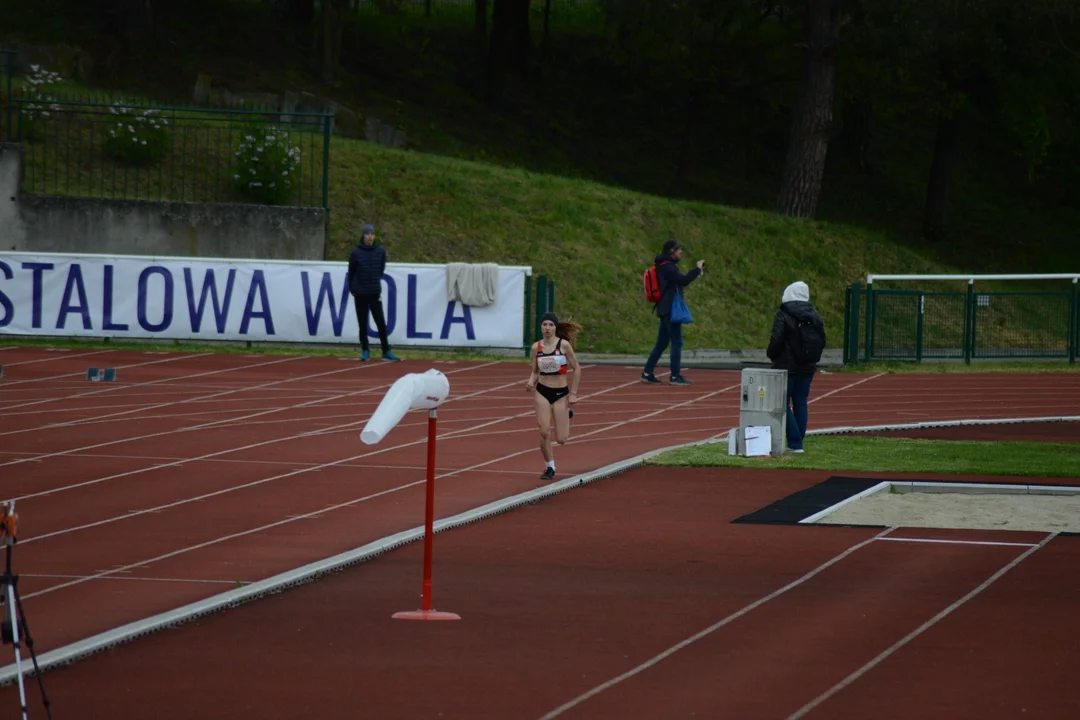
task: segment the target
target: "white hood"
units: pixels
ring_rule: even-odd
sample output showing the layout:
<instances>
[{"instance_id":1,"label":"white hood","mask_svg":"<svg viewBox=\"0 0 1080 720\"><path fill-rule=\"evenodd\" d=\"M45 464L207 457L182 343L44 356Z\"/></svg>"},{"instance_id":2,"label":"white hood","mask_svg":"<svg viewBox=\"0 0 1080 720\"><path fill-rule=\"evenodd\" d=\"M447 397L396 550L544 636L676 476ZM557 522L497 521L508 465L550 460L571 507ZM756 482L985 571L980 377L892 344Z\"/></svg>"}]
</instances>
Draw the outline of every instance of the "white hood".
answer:
<instances>
[{"instance_id":1,"label":"white hood","mask_svg":"<svg viewBox=\"0 0 1080 720\"><path fill-rule=\"evenodd\" d=\"M809 302L810 298L808 285L804 282L800 281L796 281L788 286L783 293L782 303L797 301Z\"/></svg>"}]
</instances>

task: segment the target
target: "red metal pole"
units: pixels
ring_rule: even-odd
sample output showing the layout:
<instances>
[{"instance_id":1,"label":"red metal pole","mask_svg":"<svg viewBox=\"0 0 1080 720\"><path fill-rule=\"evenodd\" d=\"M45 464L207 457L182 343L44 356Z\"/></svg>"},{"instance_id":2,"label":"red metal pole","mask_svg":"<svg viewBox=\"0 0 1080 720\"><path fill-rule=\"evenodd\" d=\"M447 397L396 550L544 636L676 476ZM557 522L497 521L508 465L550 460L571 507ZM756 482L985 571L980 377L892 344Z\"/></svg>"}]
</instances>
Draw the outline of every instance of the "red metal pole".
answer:
<instances>
[{"instance_id":1,"label":"red metal pole","mask_svg":"<svg viewBox=\"0 0 1080 720\"><path fill-rule=\"evenodd\" d=\"M424 561L422 587L422 606L420 610L400 612L393 614L394 619L423 620L457 620L462 619L456 613L432 610L432 560L434 512L436 452L436 426L437 410L429 410L425 525L424 546Z\"/></svg>"},{"instance_id":2,"label":"red metal pole","mask_svg":"<svg viewBox=\"0 0 1080 720\"><path fill-rule=\"evenodd\" d=\"M437 409L430 409L428 420L428 441L427 468L424 560L422 595L422 610L427 611L432 608L432 564L433 542L434 495L436 452L436 435Z\"/></svg>"}]
</instances>

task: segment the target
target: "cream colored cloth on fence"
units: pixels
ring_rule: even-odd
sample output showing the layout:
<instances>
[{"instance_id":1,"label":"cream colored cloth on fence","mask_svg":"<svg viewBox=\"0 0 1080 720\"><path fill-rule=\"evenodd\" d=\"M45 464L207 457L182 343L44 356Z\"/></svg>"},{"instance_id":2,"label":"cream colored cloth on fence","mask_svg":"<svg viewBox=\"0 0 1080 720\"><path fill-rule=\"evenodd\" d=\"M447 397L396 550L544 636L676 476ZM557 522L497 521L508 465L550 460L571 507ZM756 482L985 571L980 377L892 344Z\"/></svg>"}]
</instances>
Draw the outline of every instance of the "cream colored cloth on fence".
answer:
<instances>
[{"instance_id":1,"label":"cream colored cloth on fence","mask_svg":"<svg viewBox=\"0 0 1080 720\"><path fill-rule=\"evenodd\" d=\"M496 300L498 280L498 265L494 263L473 264L463 263L448 263L446 270L448 301L457 301L472 307L483 307L493 304Z\"/></svg>"}]
</instances>

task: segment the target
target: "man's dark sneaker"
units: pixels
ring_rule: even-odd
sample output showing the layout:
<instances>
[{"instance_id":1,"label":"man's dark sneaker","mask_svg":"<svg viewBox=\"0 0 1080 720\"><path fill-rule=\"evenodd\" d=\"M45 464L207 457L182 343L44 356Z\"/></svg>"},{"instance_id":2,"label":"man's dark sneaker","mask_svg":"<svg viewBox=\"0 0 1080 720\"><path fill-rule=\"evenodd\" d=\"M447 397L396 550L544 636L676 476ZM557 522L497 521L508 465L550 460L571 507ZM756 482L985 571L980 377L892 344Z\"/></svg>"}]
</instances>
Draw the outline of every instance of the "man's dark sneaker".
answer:
<instances>
[{"instance_id":1,"label":"man's dark sneaker","mask_svg":"<svg viewBox=\"0 0 1080 720\"><path fill-rule=\"evenodd\" d=\"M545 471L540 477L543 480L550 480L555 478L555 472L554 468L547 467Z\"/></svg>"},{"instance_id":2,"label":"man's dark sneaker","mask_svg":"<svg viewBox=\"0 0 1080 720\"><path fill-rule=\"evenodd\" d=\"M681 376L673 376L669 381L671 385L692 385L693 383L685 378Z\"/></svg>"},{"instance_id":3,"label":"man's dark sneaker","mask_svg":"<svg viewBox=\"0 0 1080 720\"><path fill-rule=\"evenodd\" d=\"M641 377L641 381L645 383L652 384L661 384L660 380L656 378L654 374L650 374L642 373Z\"/></svg>"}]
</instances>

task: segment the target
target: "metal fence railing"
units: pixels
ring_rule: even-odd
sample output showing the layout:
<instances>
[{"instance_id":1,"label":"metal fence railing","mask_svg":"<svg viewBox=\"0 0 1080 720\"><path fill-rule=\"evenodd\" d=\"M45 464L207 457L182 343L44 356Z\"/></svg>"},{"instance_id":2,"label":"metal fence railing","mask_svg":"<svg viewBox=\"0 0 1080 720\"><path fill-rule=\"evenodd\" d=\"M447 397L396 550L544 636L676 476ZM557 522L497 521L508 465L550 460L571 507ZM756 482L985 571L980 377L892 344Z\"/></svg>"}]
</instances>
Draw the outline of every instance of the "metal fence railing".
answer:
<instances>
[{"instance_id":1,"label":"metal fence railing","mask_svg":"<svg viewBox=\"0 0 1080 720\"><path fill-rule=\"evenodd\" d=\"M956 359L969 363L978 359L1063 359L1074 364L1080 354L1080 275L993 275L968 277L966 290L882 289L873 287L872 278L865 288L856 283L846 289L844 323L844 363L890 360L913 361ZM976 289L974 280L1035 283L1034 287L1022 289ZM950 276L895 276L905 280L926 281L957 279Z\"/></svg>"},{"instance_id":2,"label":"metal fence railing","mask_svg":"<svg viewBox=\"0 0 1080 720\"><path fill-rule=\"evenodd\" d=\"M14 106L11 100L13 93L13 81L16 59L19 51L8 49L0 48L0 93L0 141L9 140L11 136L11 130L14 125Z\"/></svg>"},{"instance_id":3,"label":"metal fence railing","mask_svg":"<svg viewBox=\"0 0 1080 720\"><path fill-rule=\"evenodd\" d=\"M184 202L236 202L279 205L328 207L329 155L333 116L325 113L285 112L279 109L246 109L195 107L167 107L119 101L107 102L68 97L58 100L54 94L45 99L14 96L13 139L23 145L25 162L22 190L26 193L116 199L161 200Z\"/></svg>"}]
</instances>

